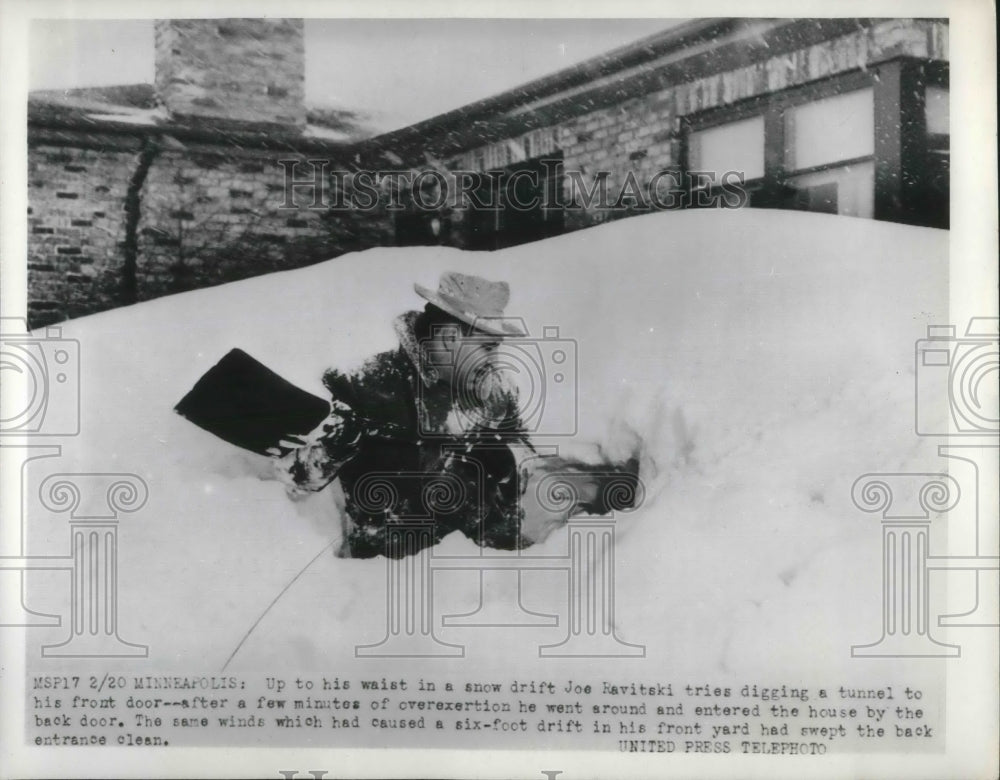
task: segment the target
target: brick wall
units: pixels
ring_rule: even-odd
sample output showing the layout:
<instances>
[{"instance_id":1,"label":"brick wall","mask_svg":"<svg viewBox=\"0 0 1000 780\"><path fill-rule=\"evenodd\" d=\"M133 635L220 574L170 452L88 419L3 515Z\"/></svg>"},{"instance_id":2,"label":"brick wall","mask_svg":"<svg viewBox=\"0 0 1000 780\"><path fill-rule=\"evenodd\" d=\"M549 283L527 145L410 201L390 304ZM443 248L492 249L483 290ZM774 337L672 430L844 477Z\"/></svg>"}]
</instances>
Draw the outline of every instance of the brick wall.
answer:
<instances>
[{"instance_id":1,"label":"brick wall","mask_svg":"<svg viewBox=\"0 0 1000 780\"><path fill-rule=\"evenodd\" d=\"M298 197L297 205L286 209L283 162L326 159L330 169L343 169L355 153L349 147L305 137L303 20L290 19L168 19L155 22L156 94L168 120L133 128L116 119L96 119L84 111L48 106L31 108L29 127L29 319L33 327L167 294L305 265L358 249L394 242L393 223L383 212L354 213L311 208L311 197ZM308 163L299 176L309 176Z\"/></svg>"},{"instance_id":2,"label":"brick wall","mask_svg":"<svg viewBox=\"0 0 1000 780\"><path fill-rule=\"evenodd\" d=\"M273 153L250 150L221 152L203 145L183 151L168 151L159 155L151 168L145 186L139 242L139 278L144 298L300 266L359 248L360 241L346 221L329 212L307 208L311 199L301 194L294 200L301 208L284 209L283 171ZM304 160L304 155L280 155L283 160Z\"/></svg>"},{"instance_id":3,"label":"brick wall","mask_svg":"<svg viewBox=\"0 0 1000 780\"><path fill-rule=\"evenodd\" d=\"M326 158L334 169L344 152L291 152L239 147L232 144L172 143L159 140L138 194L134 285L130 290L124 269L127 217L126 200L148 137L93 133L74 135L63 131L56 136L36 132L29 146L29 237L28 254L29 320L34 327L168 294L306 265L350 251L393 243L393 222L383 213L334 212L309 208L312 199L299 193L295 208L284 208L283 171L278 161ZM299 178L307 176L308 167L299 171Z\"/></svg>"},{"instance_id":4,"label":"brick wall","mask_svg":"<svg viewBox=\"0 0 1000 780\"><path fill-rule=\"evenodd\" d=\"M30 148L28 158L28 255L29 319L36 325L79 315L93 309L95 299L106 299L116 285L119 247L124 235L124 199L139 143L136 139L132 144L116 144L103 150L63 146L37 146Z\"/></svg>"},{"instance_id":5,"label":"brick wall","mask_svg":"<svg viewBox=\"0 0 1000 780\"><path fill-rule=\"evenodd\" d=\"M306 121L304 101L304 50L303 21L294 19L232 19L198 20L171 19L155 21L156 72L155 83L157 94L169 113L176 118L192 118L253 123L272 123L303 128Z\"/></svg>"}]
</instances>

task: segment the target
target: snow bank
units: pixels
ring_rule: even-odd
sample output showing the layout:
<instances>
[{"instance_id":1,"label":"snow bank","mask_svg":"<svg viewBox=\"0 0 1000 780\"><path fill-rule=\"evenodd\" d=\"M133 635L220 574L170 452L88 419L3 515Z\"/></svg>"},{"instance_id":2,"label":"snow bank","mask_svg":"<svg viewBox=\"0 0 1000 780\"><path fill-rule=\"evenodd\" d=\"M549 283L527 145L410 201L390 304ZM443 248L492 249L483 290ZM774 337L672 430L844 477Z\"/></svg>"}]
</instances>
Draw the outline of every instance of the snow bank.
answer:
<instances>
[{"instance_id":1,"label":"snow bank","mask_svg":"<svg viewBox=\"0 0 1000 780\"><path fill-rule=\"evenodd\" d=\"M305 671L351 661L355 644L377 642L384 633L385 560L353 561L334 558L338 526L335 488L293 504L268 476L268 462L215 439L170 411L192 384L231 347L239 346L302 388L321 394L320 373L329 365L348 366L395 343L390 320L405 308L418 308L413 282L435 287L440 271L454 269L511 282L510 314L523 317L534 336L550 325L578 346L578 436L549 441L584 457L598 445L617 456L640 444L647 503L618 520L618 635L644 645L655 668L738 676L769 667L787 675L842 663L854 673L847 643L877 640L880 603L879 522L852 507L849 486L867 470L937 470L933 448L912 434L913 345L931 323L947 323L947 232L815 214L710 210L650 215L486 255L435 247L368 250L307 268L153 301L65 324L64 335L81 341L83 429L58 460L38 461L31 478L53 471L134 471L150 485L150 503L139 515L124 518L120 535L122 636L151 645L151 658L218 671L235 651L229 670L258 669L273 661ZM532 673L538 640L559 641L553 629L444 630L445 641L462 641L477 668ZM565 589L556 573L524 575L524 604L545 613L565 609ZM438 574L441 614L475 608L475 574ZM31 531L31 544L50 549L65 544L64 520L41 520ZM446 551L473 555L479 548L455 535L442 543ZM566 536L555 534L538 553L562 554ZM579 661L580 675L601 665Z\"/></svg>"}]
</instances>

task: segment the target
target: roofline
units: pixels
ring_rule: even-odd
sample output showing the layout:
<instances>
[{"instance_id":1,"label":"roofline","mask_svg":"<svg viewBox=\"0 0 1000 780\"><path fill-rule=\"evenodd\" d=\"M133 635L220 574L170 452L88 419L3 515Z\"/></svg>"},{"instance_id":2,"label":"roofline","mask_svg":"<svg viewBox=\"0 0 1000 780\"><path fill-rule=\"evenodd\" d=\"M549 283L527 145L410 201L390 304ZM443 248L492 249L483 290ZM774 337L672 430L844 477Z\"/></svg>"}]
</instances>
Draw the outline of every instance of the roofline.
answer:
<instances>
[{"instance_id":1,"label":"roofline","mask_svg":"<svg viewBox=\"0 0 1000 780\"><path fill-rule=\"evenodd\" d=\"M28 144L50 145L55 138L68 132L82 137L103 135L120 136L126 146L140 144L144 138L171 138L181 142L206 143L222 147L286 151L292 153L327 153L345 157L353 154L358 142L331 140L290 132L279 126L194 126L176 122L160 124L138 124L105 119L97 120L81 117L29 117Z\"/></svg>"},{"instance_id":2,"label":"roofline","mask_svg":"<svg viewBox=\"0 0 1000 780\"><path fill-rule=\"evenodd\" d=\"M405 142L415 137L425 136L429 132L439 132L452 125L463 125L470 117L488 113L500 113L586 83L597 78L604 78L648 60L663 56L695 41L715 37L735 27L743 19L734 17L695 19L653 34L600 55L484 99L460 107L408 126L375 136L362 142L364 145Z\"/></svg>"},{"instance_id":3,"label":"roofline","mask_svg":"<svg viewBox=\"0 0 1000 780\"><path fill-rule=\"evenodd\" d=\"M742 20L738 18L721 17L691 20L616 48L600 55L505 91L411 125L367 138L351 142L322 141L305 137L295 139L296 146L320 146L335 147L339 151L359 151L384 144L411 141L431 133L439 133L451 126L462 126L473 116L492 113L500 113L629 68L650 59L655 59L696 41L713 38L728 31ZM29 116L29 125L49 129L120 133L130 135L174 135L180 139L203 140L217 132L173 123L146 126L105 120L99 123L83 119L33 117ZM268 144L252 133L243 139L254 145L287 147L287 143ZM233 128L226 128L230 134L237 135Z\"/></svg>"},{"instance_id":4,"label":"roofline","mask_svg":"<svg viewBox=\"0 0 1000 780\"><path fill-rule=\"evenodd\" d=\"M186 140L217 141L220 131L231 143L235 136L248 146L289 149L292 145L301 150L321 150L365 154L427 142L451 133L456 136L466 136L469 126L562 93L640 66L645 62L658 60L691 44L721 37L749 19L756 21L773 21L780 29L796 23L813 22L835 27L846 24L869 26L881 19L835 17L819 19L752 17L716 17L690 20L650 35L579 63L491 96L407 126L366 138L338 141L274 132L280 128L253 126L214 128L197 128L175 119L164 124L150 126L62 117L29 116L29 126L46 129L120 133L130 135L172 135ZM625 77L634 90L649 89L649 79L634 76ZM448 145L456 150L469 146L453 138ZM682 59L669 66L673 71L687 60ZM532 115L534 110L528 107L524 115ZM266 138L272 133L278 138Z\"/></svg>"},{"instance_id":5,"label":"roofline","mask_svg":"<svg viewBox=\"0 0 1000 780\"><path fill-rule=\"evenodd\" d=\"M811 18L787 17L728 17L692 20L631 43L552 74L411 125L358 141L361 154L377 154L387 149L404 155L416 145L433 148L436 140L441 142L435 154L446 156L493 141L475 136L475 126L504 124L499 117L523 108L517 115L519 124L526 131L564 120L555 109L567 100L559 101L558 95L599 80L606 81L617 73L632 71L644 63L659 60L692 44L722 37L746 21L773 22L775 29L766 35L773 43L786 37L788 29L795 26L813 25L823 29L822 36L837 35L856 27L869 27L885 19L878 17L833 17ZM645 76L624 76L621 84L628 84L632 96L668 86L683 70L688 59L682 56L673 63L655 68ZM593 90L600 100L622 100L622 88L604 87ZM722 44L729 49L747 48L747 41ZM554 96L555 100L537 110L531 106ZM914 17L912 21L940 21L940 18ZM816 38L817 32L807 28L807 37ZM692 53L691 57L704 58L705 54ZM605 93L614 92L610 99ZM787 49L787 41L780 48Z\"/></svg>"}]
</instances>

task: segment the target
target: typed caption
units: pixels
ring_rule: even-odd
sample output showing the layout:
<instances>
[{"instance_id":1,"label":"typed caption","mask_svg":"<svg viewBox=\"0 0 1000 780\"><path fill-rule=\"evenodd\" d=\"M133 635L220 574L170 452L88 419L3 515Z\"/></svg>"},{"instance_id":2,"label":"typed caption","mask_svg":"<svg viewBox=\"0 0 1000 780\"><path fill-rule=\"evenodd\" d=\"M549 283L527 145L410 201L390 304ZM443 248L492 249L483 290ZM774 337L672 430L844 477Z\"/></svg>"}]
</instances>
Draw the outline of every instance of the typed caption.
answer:
<instances>
[{"instance_id":1,"label":"typed caption","mask_svg":"<svg viewBox=\"0 0 1000 780\"><path fill-rule=\"evenodd\" d=\"M910 685L865 686L836 682L823 686L741 684L660 680L470 680L443 677L239 676L140 675L103 673L88 675L41 675L28 679L26 726L28 744L39 746L173 746L248 745L265 741L286 745L306 744L342 747L411 745L504 748L588 749L634 753L812 755L889 750L943 750L944 736L937 699Z\"/></svg>"}]
</instances>

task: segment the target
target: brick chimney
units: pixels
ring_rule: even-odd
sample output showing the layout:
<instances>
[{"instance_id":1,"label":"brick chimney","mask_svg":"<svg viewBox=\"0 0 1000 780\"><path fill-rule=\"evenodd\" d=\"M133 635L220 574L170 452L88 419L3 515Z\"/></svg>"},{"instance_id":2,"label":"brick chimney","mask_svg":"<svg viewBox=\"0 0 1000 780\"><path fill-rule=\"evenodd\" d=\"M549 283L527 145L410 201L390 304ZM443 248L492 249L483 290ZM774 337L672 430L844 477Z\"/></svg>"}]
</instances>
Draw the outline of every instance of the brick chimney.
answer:
<instances>
[{"instance_id":1,"label":"brick chimney","mask_svg":"<svg viewBox=\"0 0 1000 780\"><path fill-rule=\"evenodd\" d=\"M193 120L223 126L283 126L289 130L303 130L306 120L304 101L304 36L302 19L170 19L155 21L155 83L157 94L171 117L183 121Z\"/></svg>"}]
</instances>

